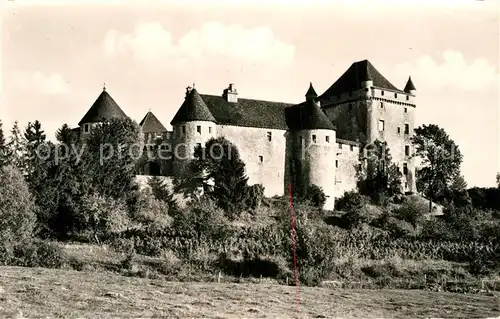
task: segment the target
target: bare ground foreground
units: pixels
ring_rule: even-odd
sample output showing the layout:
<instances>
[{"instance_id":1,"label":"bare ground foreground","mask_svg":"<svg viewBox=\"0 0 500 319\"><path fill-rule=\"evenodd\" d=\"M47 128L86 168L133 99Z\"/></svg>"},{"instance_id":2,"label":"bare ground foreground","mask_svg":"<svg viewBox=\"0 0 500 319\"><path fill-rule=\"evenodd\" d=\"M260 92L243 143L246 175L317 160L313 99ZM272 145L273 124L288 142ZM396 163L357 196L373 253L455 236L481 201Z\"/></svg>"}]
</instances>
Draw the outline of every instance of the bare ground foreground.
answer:
<instances>
[{"instance_id":1,"label":"bare ground foreground","mask_svg":"<svg viewBox=\"0 0 500 319\"><path fill-rule=\"evenodd\" d=\"M104 273L84 272L35 268L0 267L0 317L20 318L47 317L76 318L142 317L245 318L354 318L404 318L426 317L467 318L491 318L500 316L500 294L487 293L481 294L458 294L412 290L353 290L300 287L297 300L297 289L293 287L265 284L184 283L128 277Z\"/></svg>"}]
</instances>

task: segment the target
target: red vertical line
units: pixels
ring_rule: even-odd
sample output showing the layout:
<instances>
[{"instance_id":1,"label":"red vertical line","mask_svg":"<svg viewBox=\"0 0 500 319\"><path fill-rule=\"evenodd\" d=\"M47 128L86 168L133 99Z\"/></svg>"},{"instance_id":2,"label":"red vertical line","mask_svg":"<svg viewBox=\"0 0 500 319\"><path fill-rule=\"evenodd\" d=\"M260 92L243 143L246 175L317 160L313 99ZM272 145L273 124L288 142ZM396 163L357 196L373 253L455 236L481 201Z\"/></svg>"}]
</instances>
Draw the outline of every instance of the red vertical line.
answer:
<instances>
[{"instance_id":1,"label":"red vertical line","mask_svg":"<svg viewBox=\"0 0 500 319\"><path fill-rule=\"evenodd\" d=\"M289 184L289 203L291 215L291 234L292 244L294 275L294 280L296 288L296 294L297 312L299 309L300 302L299 291L298 279L297 268L296 248L295 227L295 217L293 207L293 201L291 184Z\"/></svg>"}]
</instances>

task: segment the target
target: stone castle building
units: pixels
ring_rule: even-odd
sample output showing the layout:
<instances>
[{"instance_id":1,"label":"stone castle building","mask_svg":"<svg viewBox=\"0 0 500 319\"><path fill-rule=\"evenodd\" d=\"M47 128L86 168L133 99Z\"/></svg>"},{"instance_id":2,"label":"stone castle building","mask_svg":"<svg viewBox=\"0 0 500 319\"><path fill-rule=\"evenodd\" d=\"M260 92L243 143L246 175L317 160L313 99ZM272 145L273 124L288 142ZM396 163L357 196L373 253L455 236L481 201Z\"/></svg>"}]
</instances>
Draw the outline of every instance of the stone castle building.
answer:
<instances>
[{"instance_id":1,"label":"stone castle building","mask_svg":"<svg viewBox=\"0 0 500 319\"><path fill-rule=\"evenodd\" d=\"M289 185L316 185L322 188L328 198L324 209L333 209L335 198L341 197L345 192L356 188L356 169L362 164L364 151L368 145L376 140L386 141L393 159L403 174L404 192L416 192L414 172L415 168L411 158L412 146L410 139L414 130L415 100L415 88L410 77L402 91L392 84L366 59L352 64L323 94L317 95L311 83L305 97L305 101L297 105L286 103L247 99L239 96L234 84L230 84L220 95L201 94L193 87L187 87L184 101L171 121L173 131L168 131L153 113L148 112L139 124L146 143L155 144L161 141L176 149L178 156L168 160L151 156L139 163L138 171L139 175L158 175L174 177L181 172L185 162L192 157L196 146L203 145L211 138L224 137L236 145L246 166L246 173L249 178L249 184L263 184L266 196L282 195L287 193ZM105 89L79 123L80 135L85 136L104 118L127 117ZM147 152L153 153L154 147L146 147Z\"/></svg>"}]
</instances>

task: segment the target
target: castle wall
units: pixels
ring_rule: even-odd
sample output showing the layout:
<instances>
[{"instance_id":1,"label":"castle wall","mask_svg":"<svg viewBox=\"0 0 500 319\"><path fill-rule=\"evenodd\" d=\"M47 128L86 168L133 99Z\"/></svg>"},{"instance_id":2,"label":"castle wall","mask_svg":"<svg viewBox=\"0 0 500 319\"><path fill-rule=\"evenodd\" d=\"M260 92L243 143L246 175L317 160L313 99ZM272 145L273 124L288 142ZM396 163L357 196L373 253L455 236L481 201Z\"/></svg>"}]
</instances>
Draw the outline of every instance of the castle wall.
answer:
<instances>
[{"instance_id":1,"label":"castle wall","mask_svg":"<svg viewBox=\"0 0 500 319\"><path fill-rule=\"evenodd\" d=\"M358 143L337 139L336 162L335 197L339 198L343 196L345 192L351 191L357 189L357 178L356 174L359 163L359 154L360 148Z\"/></svg>"},{"instance_id":2,"label":"castle wall","mask_svg":"<svg viewBox=\"0 0 500 319\"><path fill-rule=\"evenodd\" d=\"M285 174L286 131L282 130L244 127L225 125L217 125L217 136L225 138L236 145L240 153L241 159L245 162L249 185L256 184L262 184L265 188L265 196L271 197L277 195L283 195ZM268 133L271 133L271 141L268 140Z\"/></svg>"}]
</instances>

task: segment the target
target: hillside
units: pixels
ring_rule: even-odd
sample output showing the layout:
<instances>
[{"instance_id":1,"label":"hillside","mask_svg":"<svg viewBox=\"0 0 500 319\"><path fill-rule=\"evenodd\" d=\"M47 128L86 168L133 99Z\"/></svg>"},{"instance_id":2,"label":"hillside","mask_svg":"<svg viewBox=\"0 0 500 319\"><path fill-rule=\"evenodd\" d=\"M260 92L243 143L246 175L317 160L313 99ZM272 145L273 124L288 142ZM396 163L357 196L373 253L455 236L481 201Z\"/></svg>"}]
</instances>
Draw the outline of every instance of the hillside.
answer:
<instances>
[{"instance_id":1,"label":"hillside","mask_svg":"<svg viewBox=\"0 0 500 319\"><path fill-rule=\"evenodd\" d=\"M325 318L340 317L344 318L407 317L455 317L475 318L496 317L500 316L500 294L474 294L468 295L430 292L414 290L350 290L300 287L298 303L295 287L273 285L265 283L257 284L180 283L127 277L103 273L54 270L39 268L0 267L0 317L49 317L53 318L84 317L161 317L260 318L266 317L273 318Z\"/></svg>"}]
</instances>

